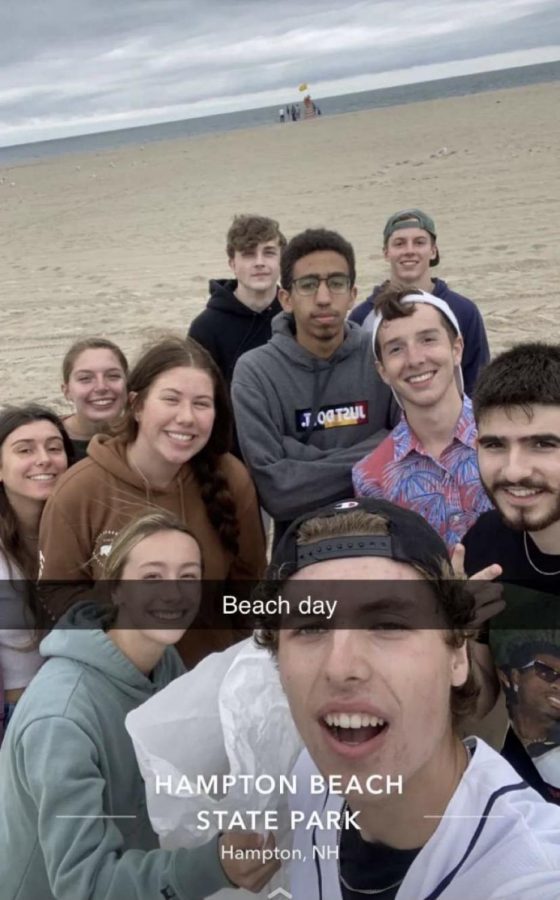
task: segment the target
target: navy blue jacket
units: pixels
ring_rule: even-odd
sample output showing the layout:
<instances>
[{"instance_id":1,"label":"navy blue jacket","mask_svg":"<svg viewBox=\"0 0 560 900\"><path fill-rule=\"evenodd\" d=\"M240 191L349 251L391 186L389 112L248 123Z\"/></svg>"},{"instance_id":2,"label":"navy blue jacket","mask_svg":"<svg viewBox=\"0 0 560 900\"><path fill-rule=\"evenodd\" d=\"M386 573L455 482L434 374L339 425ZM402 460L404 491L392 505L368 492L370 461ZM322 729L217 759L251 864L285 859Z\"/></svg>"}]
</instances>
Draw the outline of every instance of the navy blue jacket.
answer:
<instances>
[{"instance_id":1,"label":"navy blue jacket","mask_svg":"<svg viewBox=\"0 0 560 900\"><path fill-rule=\"evenodd\" d=\"M449 289L445 281L436 277L434 281L431 293L446 302L457 317L464 341L464 349L462 363L462 368L466 395L471 396L480 370L484 366L489 362L490 355L487 337L482 316L476 304L468 298ZM351 312L349 319L371 330L373 322L373 310L374 300L385 285L378 285L374 289L372 294Z\"/></svg>"},{"instance_id":2,"label":"navy blue jacket","mask_svg":"<svg viewBox=\"0 0 560 900\"><path fill-rule=\"evenodd\" d=\"M210 296L206 308L190 324L189 335L207 349L220 369L229 388L236 362L241 355L267 342L271 336L271 322L275 315L282 311L279 301L276 297L267 308L260 312L254 312L234 296L237 285L237 280L210 280Z\"/></svg>"},{"instance_id":3,"label":"navy blue jacket","mask_svg":"<svg viewBox=\"0 0 560 900\"><path fill-rule=\"evenodd\" d=\"M210 296L206 308L191 322L188 334L205 348L213 358L223 375L229 391L235 365L241 355L264 344L270 339L272 332L271 323L273 318L282 311L281 305L276 297L267 308L260 312L256 312L250 309L235 296L238 281L225 279L210 280ZM234 422L232 451L238 458L242 459L237 436L236 427Z\"/></svg>"}]
</instances>

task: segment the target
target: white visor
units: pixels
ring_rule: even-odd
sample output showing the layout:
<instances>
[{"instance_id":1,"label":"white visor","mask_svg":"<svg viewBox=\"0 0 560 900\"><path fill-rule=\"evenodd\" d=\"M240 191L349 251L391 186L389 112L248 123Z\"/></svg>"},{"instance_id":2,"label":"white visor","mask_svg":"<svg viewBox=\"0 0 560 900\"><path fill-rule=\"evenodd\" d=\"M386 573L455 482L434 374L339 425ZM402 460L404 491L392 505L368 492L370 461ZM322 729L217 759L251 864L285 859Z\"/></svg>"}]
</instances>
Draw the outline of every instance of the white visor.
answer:
<instances>
[{"instance_id":1,"label":"white visor","mask_svg":"<svg viewBox=\"0 0 560 900\"><path fill-rule=\"evenodd\" d=\"M439 310L447 319L452 325L458 336L462 338L462 335L458 320L448 304L443 300L430 293L422 291L418 291L401 297L400 303L422 303L430 305ZM384 320L382 315L377 313L373 319L372 342L374 360L379 361L376 351L376 341L377 333L381 324ZM464 397L464 383L461 365L455 367L455 373L457 384L461 397ZM400 400L397 394L393 391L397 403L402 407Z\"/></svg>"}]
</instances>

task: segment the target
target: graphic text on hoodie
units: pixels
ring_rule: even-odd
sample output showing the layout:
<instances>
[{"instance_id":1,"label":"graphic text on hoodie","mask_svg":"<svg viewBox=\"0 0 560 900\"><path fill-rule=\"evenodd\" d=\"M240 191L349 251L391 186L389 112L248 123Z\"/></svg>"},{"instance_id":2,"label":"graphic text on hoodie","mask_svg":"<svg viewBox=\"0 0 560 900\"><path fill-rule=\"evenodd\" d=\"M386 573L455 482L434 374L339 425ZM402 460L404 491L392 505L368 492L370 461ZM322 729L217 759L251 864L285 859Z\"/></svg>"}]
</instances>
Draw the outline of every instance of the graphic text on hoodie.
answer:
<instances>
[{"instance_id":1,"label":"graphic text on hoodie","mask_svg":"<svg viewBox=\"0 0 560 900\"><path fill-rule=\"evenodd\" d=\"M333 405L320 406L312 427L314 431L349 426L354 426L368 424L369 420L368 411L368 402L363 400ZM313 410L308 408L306 409L296 409L295 413L296 419L296 429L301 432L310 430Z\"/></svg>"}]
</instances>

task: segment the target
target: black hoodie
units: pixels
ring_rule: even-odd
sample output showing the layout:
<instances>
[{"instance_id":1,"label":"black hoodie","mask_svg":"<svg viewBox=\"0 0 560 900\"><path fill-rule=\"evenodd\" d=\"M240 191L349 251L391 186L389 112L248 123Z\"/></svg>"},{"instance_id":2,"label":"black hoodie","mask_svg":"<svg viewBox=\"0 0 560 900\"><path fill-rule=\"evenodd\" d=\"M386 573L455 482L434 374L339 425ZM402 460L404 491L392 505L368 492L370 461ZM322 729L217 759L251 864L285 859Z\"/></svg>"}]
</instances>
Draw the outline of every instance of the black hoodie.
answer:
<instances>
[{"instance_id":1,"label":"black hoodie","mask_svg":"<svg viewBox=\"0 0 560 900\"><path fill-rule=\"evenodd\" d=\"M282 310L277 297L264 311L256 312L250 309L235 296L238 281L225 280L211 280L209 284L210 296L206 309L193 320L189 329L189 335L208 350L222 372L229 388L231 383L235 363L242 354L266 343L271 338L271 322L273 317Z\"/></svg>"}]
</instances>

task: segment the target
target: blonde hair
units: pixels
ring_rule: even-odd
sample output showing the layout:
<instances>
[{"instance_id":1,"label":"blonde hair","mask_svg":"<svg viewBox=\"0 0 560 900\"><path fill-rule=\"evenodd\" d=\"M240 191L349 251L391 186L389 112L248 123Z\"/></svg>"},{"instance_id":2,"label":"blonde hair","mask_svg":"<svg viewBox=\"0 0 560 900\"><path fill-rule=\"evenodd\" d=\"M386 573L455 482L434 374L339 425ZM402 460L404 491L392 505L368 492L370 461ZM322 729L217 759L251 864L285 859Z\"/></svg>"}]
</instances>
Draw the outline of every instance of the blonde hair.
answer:
<instances>
[{"instance_id":1,"label":"blonde hair","mask_svg":"<svg viewBox=\"0 0 560 900\"><path fill-rule=\"evenodd\" d=\"M103 569L103 575L106 580L119 581L122 577L122 573L131 552L142 540L163 531L177 531L190 537L195 541L201 553L199 541L189 529L173 514L165 510L153 510L134 519L117 535L112 544L111 549L105 561Z\"/></svg>"},{"instance_id":2,"label":"blonde hair","mask_svg":"<svg viewBox=\"0 0 560 900\"><path fill-rule=\"evenodd\" d=\"M307 544L319 540L347 536L388 535L389 531L386 519L378 514L369 513L361 509L343 513L334 516L322 517L318 516L304 521L298 531L297 544Z\"/></svg>"}]
</instances>

